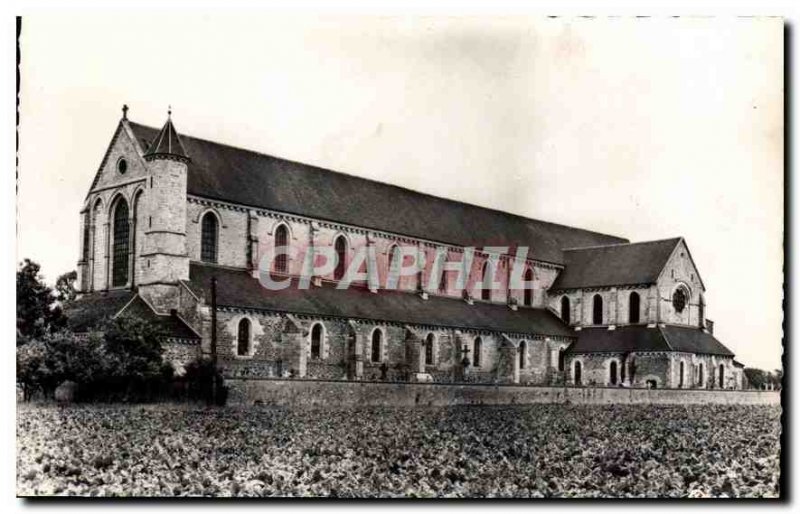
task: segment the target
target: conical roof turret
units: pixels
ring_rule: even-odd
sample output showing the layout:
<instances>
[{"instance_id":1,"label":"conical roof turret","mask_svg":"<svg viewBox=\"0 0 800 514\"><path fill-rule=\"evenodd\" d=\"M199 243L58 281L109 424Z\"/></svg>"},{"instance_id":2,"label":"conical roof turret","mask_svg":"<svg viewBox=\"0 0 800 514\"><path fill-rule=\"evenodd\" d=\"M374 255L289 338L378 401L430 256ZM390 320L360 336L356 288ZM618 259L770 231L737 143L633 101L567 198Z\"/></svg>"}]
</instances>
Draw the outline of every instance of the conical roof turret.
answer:
<instances>
[{"instance_id":1,"label":"conical roof turret","mask_svg":"<svg viewBox=\"0 0 800 514\"><path fill-rule=\"evenodd\" d=\"M144 155L145 159L150 160L157 158L170 158L189 162L190 158L183 145L171 119L171 108L168 112L168 118L158 135L152 142Z\"/></svg>"}]
</instances>

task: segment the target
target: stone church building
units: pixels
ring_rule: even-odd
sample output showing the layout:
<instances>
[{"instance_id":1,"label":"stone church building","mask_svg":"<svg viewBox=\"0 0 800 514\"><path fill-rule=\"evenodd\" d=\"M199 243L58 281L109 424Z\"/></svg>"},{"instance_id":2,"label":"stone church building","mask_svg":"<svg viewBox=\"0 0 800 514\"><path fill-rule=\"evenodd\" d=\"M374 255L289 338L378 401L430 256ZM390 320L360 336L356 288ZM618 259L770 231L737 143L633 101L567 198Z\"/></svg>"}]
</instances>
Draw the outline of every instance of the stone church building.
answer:
<instances>
[{"instance_id":1,"label":"stone church building","mask_svg":"<svg viewBox=\"0 0 800 514\"><path fill-rule=\"evenodd\" d=\"M151 320L164 335L165 356L179 369L192 358L213 355L228 377L287 377L315 379L551 384L672 388L742 388L742 366L713 335L713 323L705 317L705 286L683 238L633 243L623 238L521 217L213 142L178 133L169 116L161 130L129 121L126 107L87 195L80 216L79 299L68 314L73 331L89 332L104 319L127 314ZM312 277L308 288L297 287L310 262L299 255L328 247L338 258L335 268ZM354 256L365 249L375 257L376 267L347 288L337 287ZM401 276L391 288L391 266L408 258L410 248L421 262L438 263ZM520 247L529 248L522 262L523 287L515 287L511 271ZM259 274L290 281L284 289L265 288ZM261 258L284 249L289 251L270 260L270 268L264 271ZM467 279L460 284L453 270L460 265Z\"/></svg>"}]
</instances>

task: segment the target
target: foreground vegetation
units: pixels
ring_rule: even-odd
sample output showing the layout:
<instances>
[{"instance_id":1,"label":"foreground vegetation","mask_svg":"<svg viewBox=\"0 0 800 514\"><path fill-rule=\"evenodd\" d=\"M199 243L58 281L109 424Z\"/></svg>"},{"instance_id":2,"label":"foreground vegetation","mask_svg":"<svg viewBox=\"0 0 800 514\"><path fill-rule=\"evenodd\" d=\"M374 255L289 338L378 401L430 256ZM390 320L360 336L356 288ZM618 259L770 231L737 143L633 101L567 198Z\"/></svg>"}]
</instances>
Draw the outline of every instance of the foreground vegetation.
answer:
<instances>
[{"instance_id":1,"label":"foreground vegetation","mask_svg":"<svg viewBox=\"0 0 800 514\"><path fill-rule=\"evenodd\" d=\"M146 495L403 497L416 496L473 497L602 497L635 496L701 497L712 496L771 497L779 495L780 408L760 406L579 406L545 405L493 407L321 409L317 410L273 408L232 409L179 406L81 406L67 407L21 405L17 412L17 486L19 495Z\"/></svg>"}]
</instances>

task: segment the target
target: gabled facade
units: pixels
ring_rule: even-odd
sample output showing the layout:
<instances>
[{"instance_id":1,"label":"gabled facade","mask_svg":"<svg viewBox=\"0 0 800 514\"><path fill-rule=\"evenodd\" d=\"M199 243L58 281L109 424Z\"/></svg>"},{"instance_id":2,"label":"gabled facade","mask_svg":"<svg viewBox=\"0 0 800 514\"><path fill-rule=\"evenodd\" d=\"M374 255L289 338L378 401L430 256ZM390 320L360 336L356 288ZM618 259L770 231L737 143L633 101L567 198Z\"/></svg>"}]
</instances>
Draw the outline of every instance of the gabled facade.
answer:
<instances>
[{"instance_id":1,"label":"gabled facade","mask_svg":"<svg viewBox=\"0 0 800 514\"><path fill-rule=\"evenodd\" d=\"M630 371L652 360L671 363L687 357L693 366L703 359L707 370L734 357L705 330L702 282L683 239L631 244L622 238L519 217L178 134L170 116L160 131L128 120L125 111L87 195L81 215L81 250L78 270L81 305L98 305L103 299L130 293L158 319L178 320L182 326L166 323L185 338L195 333L194 352L180 352L184 359L214 352L230 376L286 376L335 379L419 380L516 383L602 383L601 370L610 378L609 358L627 366L627 384L677 388L674 365L659 365L656 380ZM374 264L347 289L340 289L344 267L357 266L359 255L374 255ZM315 260L303 256L329 249L343 265L309 274ZM217 337L211 335L211 279L216 278ZM292 282L285 290L270 290L261 285L265 277ZM644 343L654 329L668 342L656 348ZM678 327L689 344L675 345L669 327ZM624 353L612 334L621 333L629 347ZM392 266L414 268L396 279ZM285 257L273 258L276 248L291 250ZM647 336L626 332L625 327L640 328ZM310 288L296 287L311 274ZM86 312L84 308L81 329L87 329ZM604 330L604 338L586 337ZM680 386L701 384L683 379ZM584 366L576 378L575 363Z\"/></svg>"}]
</instances>

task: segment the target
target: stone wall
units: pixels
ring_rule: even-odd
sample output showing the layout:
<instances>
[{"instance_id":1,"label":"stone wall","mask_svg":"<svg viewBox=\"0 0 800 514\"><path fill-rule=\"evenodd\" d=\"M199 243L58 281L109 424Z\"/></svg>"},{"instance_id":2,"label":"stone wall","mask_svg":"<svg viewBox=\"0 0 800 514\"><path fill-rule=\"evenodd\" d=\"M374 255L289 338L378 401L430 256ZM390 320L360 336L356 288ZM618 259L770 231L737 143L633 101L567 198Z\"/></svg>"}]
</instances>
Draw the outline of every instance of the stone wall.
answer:
<instances>
[{"instance_id":1,"label":"stone wall","mask_svg":"<svg viewBox=\"0 0 800 514\"><path fill-rule=\"evenodd\" d=\"M381 287L386 287L393 249L397 245L423 255L426 264L420 275L403 276L395 287L409 291L418 290L421 277L423 287L432 294L445 294L460 298L461 294L456 288L456 271L447 271L447 286L444 292L438 291L438 283L431 287L432 268L438 251L446 251L447 260L451 265L464 259L462 249L419 240L398 234L370 233L317 220L301 219L261 210L252 210L239 206L190 197L187 207L186 232L189 260L200 261L201 220L206 213L211 212L219 219L218 264L242 268L257 267L261 257L273 253L276 229L280 224L288 228L290 250L297 253L287 258L289 273L298 276L303 270L303 255L312 243L316 247L333 247L335 240L342 234L348 241L346 259L351 262L359 248L371 246L375 249L377 281ZM534 271L533 306L546 307L546 291L556 278L558 270L551 266L529 261ZM510 264L509 259L500 259L496 265L495 280L497 287L491 294L491 302L506 303L510 295L523 304L523 290L508 291ZM472 258L469 277L465 285L476 299L481 297L479 289L485 256L476 252ZM403 261L410 265L413 258L409 255ZM248 261L248 248L252 249L252 259ZM332 273L322 278L333 280Z\"/></svg>"},{"instance_id":2,"label":"stone wall","mask_svg":"<svg viewBox=\"0 0 800 514\"><path fill-rule=\"evenodd\" d=\"M606 404L780 404L780 393L773 391L687 390L607 388L541 387L505 385L449 384L416 384L377 382L347 382L303 380L229 379L225 382L229 388L229 404L246 406L257 404L272 405L329 406L346 407L370 405L387 406L443 406L465 404L525 404L548 403Z\"/></svg>"},{"instance_id":3,"label":"stone wall","mask_svg":"<svg viewBox=\"0 0 800 514\"><path fill-rule=\"evenodd\" d=\"M375 322L350 322L343 320L263 313L227 308L218 310L217 352L220 363L231 376L272 377L285 376L293 371L295 377L334 380L352 379L375 380L390 380L405 381L426 380L438 382L462 381L472 383L493 383L509 381L514 366L501 366L501 353L499 349L504 337L493 333L466 332L432 327L421 327ZM542 338L506 340L512 347L509 351L516 369L513 375L523 384L544 384L549 379L548 370L557 366L557 350L568 345L568 341L553 341ZM247 354L238 355L238 327L244 318L250 321L250 338ZM312 330L317 325L322 327L320 355L311 355ZM461 377L462 350L466 346L470 364ZM432 362L425 363L425 343L432 338ZM376 331L380 331L380 352L373 354L373 342ZM476 338L480 338L480 365L475 367ZM523 340L525 344L524 361L520 364L519 348ZM184 319L191 319L191 309L185 309ZM204 335L208 322L202 323Z\"/></svg>"}]
</instances>

